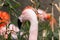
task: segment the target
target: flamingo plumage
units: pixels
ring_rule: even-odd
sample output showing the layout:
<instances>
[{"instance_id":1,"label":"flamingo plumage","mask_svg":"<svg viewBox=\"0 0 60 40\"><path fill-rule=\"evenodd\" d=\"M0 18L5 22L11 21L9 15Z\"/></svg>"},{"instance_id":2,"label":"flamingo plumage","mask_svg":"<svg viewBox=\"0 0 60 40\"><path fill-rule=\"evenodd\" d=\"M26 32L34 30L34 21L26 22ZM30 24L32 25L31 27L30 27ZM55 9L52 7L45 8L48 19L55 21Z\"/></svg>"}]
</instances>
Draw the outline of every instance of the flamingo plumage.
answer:
<instances>
[{"instance_id":1,"label":"flamingo plumage","mask_svg":"<svg viewBox=\"0 0 60 40\"><path fill-rule=\"evenodd\" d=\"M57 23L56 19L54 17L52 17L51 13L48 13L40 9L37 10L38 12L37 16L39 18L39 20L42 20L42 21L48 20L51 27L52 25ZM52 24L52 23L54 23Z\"/></svg>"},{"instance_id":2,"label":"flamingo plumage","mask_svg":"<svg viewBox=\"0 0 60 40\"><path fill-rule=\"evenodd\" d=\"M30 25L30 31L29 32L30 34L29 34L29 40L37 40L37 36L38 36L38 19L44 21L44 20L49 20L50 23L49 23L50 24L50 27L52 25L52 20L54 24L56 23L56 19L53 17L53 19L51 19L51 14L49 14L42 10L40 9L37 10L30 6L28 6L22 11L22 14L19 16L20 24L21 22L27 21L27 20L30 21L31 25ZM37 18L39 18L37 19ZM50 19L51 19L51 20Z\"/></svg>"},{"instance_id":3,"label":"flamingo plumage","mask_svg":"<svg viewBox=\"0 0 60 40\"><path fill-rule=\"evenodd\" d=\"M29 20L27 21L31 21L30 22L31 26L30 24L29 36L29 40L37 40L38 32L38 22L37 17L34 11L33 12L33 7L27 6L29 7L27 7L23 10L21 16L20 14L19 18L21 22Z\"/></svg>"}]
</instances>

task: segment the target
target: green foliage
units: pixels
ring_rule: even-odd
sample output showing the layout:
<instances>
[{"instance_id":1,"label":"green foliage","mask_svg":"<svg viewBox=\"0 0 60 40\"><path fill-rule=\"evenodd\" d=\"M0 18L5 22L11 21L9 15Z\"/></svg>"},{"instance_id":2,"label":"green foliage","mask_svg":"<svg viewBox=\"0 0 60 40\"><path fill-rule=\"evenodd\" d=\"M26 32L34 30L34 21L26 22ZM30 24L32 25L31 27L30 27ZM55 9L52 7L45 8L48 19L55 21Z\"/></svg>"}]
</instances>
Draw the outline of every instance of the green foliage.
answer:
<instances>
[{"instance_id":1,"label":"green foliage","mask_svg":"<svg viewBox=\"0 0 60 40\"><path fill-rule=\"evenodd\" d=\"M8 35L8 39L6 40L12 40L11 37L11 33Z\"/></svg>"},{"instance_id":2,"label":"green foliage","mask_svg":"<svg viewBox=\"0 0 60 40\"><path fill-rule=\"evenodd\" d=\"M15 0L6 0L4 1L0 0L0 10L4 10L5 9L2 9L6 7L6 11L9 12L10 16L11 14L11 20L13 24L17 25L17 19L20 14L21 14L21 10L16 9L21 6L21 4ZM58 35L59 37L58 33L58 29L60 29L60 28L56 27L55 26L55 31L53 33L52 31L48 21L44 21L46 22L39 22L38 28L39 26L38 33L38 40L44 40L42 39L47 40L51 40L53 35L54 39L54 40L58 40ZM20 32L18 33L17 37L18 35L18 40L28 40L29 36L29 31L30 25L29 21L27 21L22 25L20 31L21 29L21 32L25 32L24 33L21 37L20 35ZM43 38L42 33L43 35L43 30L46 30L47 31L46 35L47 36ZM37 5L36 8L39 8L40 7L40 3L39 0L36 1ZM11 38L11 34L9 34L9 36L7 40L13 40ZM5 40L2 35L1 37L0 35L0 40Z\"/></svg>"},{"instance_id":3,"label":"green foliage","mask_svg":"<svg viewBox=\"0 0 60 40\"><path fill-rule=\"evenodd\" d=\"M5 39L1 34L0 36L0 40L5 40Z\"/></svg>"}]
</instances>

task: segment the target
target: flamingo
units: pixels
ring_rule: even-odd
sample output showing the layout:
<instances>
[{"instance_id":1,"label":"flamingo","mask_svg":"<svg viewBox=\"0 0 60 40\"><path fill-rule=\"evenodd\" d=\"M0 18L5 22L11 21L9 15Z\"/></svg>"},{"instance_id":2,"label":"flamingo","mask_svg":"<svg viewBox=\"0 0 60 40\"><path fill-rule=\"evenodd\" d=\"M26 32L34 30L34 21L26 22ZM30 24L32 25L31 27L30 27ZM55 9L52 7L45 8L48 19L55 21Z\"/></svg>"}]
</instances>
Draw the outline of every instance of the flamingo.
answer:
<instances>
[{"instance_id":1,"label":"flamingo","mask_svg":"<svg viewBox=\"0 0 60 40\"><path fill-rule=\"evenodd\" d=\"M30 26L29 35L29 40L37 40L38 32L38 22L37 17L34 11L33 10L34 8L30 6L27 6L22 12L22 14L18 17L20 21L21 22L28 21L26 20L30 21L30 25L31 24Z\"/></svg>"},{"instance_id":2,"label":"flamingo","mask_svg":"<svg viewBox=\"0 0 60 40\"><path fill-rule=\"evenodd\" d=\"M53 17L52 17L51 13L47 13L44 11L40 9L36 10L38 11L37 16L39 19L40 20L45 21L49 21L50 26L51 30L52 28L53 30L52 25L55 25L57 23L55 18ZM44 36L45 38L46 36L47 31L45 30L43 30L43 39L44 40Z\"/></svg>"},{"instance_id":3,"label":"flamingo","mask_svg":"<svg viewBox=\"0 0 60 40\"><path fill-rule=\"evenodd\" d=\"M36 10L38 11L37 16L39 19L40 20L44 21L47 20L49 21L50 26L52 26L52 23L55 24L57 23L55 18L53 17L52 17L51 13L48 13L40 9Z\"/></svg>"},{"instance_id":4,"label":"flamingo","mask_svg":"<svg viewBox=\"0 0 60 40\"><path fill-rule=\"evenodd\" d=\"M51 27L53 21L54 24L56 23L56 19L53 17L53 19L51 19L51 14L50 13L46 13L46 12L40 9L37 10L30 6L28 6L22 11L22 14L20 15L18 20L19 23L18 24L19 27L21 25L21 22L27 21L27 20L30 21L31 25L30 25L30 31L29 31L30 35L29 35L29 40L37 40L37 35L38 35L38 21L37 18L39 18L39 20L45 21L45 20L48 20L50 23L49 23ZM34 31L35 29L36 31ZM51 19L51 20L50 19ZM36 33L36 34L35 33ZM33 38L34 37L34 38Z\"/></svg>"}]
</instances>

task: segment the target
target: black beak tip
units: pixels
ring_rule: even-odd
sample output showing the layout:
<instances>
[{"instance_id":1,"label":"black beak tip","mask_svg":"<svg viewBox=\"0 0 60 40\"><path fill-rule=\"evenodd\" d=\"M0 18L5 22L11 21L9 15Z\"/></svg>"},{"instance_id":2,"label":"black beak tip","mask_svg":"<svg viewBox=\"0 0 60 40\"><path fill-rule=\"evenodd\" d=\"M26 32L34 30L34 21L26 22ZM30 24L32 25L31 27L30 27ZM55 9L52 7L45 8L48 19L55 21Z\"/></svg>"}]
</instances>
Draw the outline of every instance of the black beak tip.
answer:
<instances>
[{"instance_id":1,"label":"black beak tip","mask_svg":"<svg viewBox=\"0 0 60 40\"><path fill-rule=\"evenodd\" d=\"M18 28L21 29L22 22L18 19L17 22L18 24Z\"/></svg>"}]
</instances>

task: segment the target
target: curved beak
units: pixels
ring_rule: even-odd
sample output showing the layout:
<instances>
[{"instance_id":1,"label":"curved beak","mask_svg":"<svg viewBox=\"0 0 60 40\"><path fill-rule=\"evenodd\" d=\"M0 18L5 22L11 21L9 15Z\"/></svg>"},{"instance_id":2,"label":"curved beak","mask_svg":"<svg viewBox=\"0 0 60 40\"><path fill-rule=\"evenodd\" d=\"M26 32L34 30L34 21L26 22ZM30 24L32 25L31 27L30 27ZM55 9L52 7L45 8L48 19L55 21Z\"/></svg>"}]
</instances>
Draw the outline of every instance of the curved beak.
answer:
<instances>
[{"instance_id":1,"label":"curved beak","mask_svg":"<svg viewBox=\"0 0 60 40\"><path fill-rule=\"evenodd\" d=\"M17 22L18 24L18 28L21 29L21 27L22 23L20 19L19 18Z\"/></svg>"}]
</instances>

